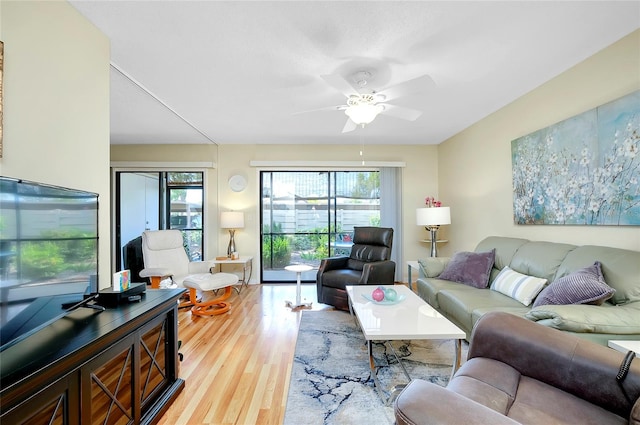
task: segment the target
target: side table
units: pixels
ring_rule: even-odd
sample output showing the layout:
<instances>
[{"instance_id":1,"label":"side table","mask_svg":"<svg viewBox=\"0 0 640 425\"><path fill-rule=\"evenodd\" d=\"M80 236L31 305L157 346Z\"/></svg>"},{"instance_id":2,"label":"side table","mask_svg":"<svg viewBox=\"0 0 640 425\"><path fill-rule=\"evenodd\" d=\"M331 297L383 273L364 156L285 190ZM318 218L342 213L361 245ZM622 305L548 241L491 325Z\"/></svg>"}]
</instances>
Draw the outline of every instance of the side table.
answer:
<instances>
[{"instance_id":1,"label":"side table","mask_svg":"<svg viewBox=\"0 0 640 425\"><path fill-rule=\"evenodd\" d=\"M240 275L238 282L240 283L239 287L235 287L238 294L239 294L242 288L248 285L250 279L252 274L252 266L253 256L242 256L238 259L232 260L233 259L214 260L210 260L220 266L220 272L222 272L223 265L242 265L242 277L240 280Z\"/></svg>"},{"instance_id":2,"label":"side table","mask_svg":"<svg viewBox=\"0 0 640 425\"><path fill-rule=\"evenodd\" d=\"M413 291L412 269L413 270L414 268L417 273L418 271L418 277L419 275L419 264L417 260L412 260L414 261L407 261L408 280L408 284L409 288Z\"/></svg>"},{"instance_id":3,"label":"side table","mask_svg":"<svg viewBox=\"0 0 640 425\"><path fill-rule=\"evenodd\" d=\"M296 291L296 299L295 304L290 301L286 301L286 306L295 309L302 307L310 308L312 303L301 303L301 274L304 272L309 271L313 269L310 265L298 264L296 265L291 265L285 266L285 270L295 272L297 276Z\"/></svg>"}]
</instances>

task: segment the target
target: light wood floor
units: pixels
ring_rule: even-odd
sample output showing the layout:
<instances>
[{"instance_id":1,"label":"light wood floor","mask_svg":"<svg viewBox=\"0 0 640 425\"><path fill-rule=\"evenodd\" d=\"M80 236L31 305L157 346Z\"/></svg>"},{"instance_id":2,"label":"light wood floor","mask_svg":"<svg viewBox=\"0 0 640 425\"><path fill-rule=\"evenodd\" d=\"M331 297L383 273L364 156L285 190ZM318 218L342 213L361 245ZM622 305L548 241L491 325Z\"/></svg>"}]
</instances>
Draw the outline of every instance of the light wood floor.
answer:
<instances>
[{"instance_id":1,"label":"light wood floor","mask_svg":"<svg viewBox=\"0 0 640 425\"><path fill-rule=\"evenodd\" d=\"M180 352L184 354L184 359L180 364L180 377L186 381L185 388L160 421L161 425L188 424L279 424L283 422L290 375L301 313L285 307L285 300L295 300L295 285L251 285L243 289L239 295L235 291L229 301L233 304L230 313L206 318L192 316L188 309L181 309L179 315L179 339L183 341ZM313 311L333 308L316 302L315 284L303 284L302 297L313 302Z\"/></svg>"}]
</instances>

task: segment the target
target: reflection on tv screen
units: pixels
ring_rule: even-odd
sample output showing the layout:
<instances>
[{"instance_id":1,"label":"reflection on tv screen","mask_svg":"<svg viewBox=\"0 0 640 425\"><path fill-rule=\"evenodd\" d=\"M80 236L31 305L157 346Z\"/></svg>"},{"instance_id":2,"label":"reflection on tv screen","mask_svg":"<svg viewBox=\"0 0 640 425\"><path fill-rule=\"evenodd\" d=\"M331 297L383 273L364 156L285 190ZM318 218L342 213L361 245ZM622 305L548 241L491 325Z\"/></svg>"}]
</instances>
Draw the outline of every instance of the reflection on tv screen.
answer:
<instances>
[{"instance_id":1,"label":"reflection on tv screen","mask_svg":"<svg viewBox=\"0 0 640 425\"><path fill-rule=\"evenodd\" d=\"M85 293L89 287L97 289L98 257L98 197L95 193L0 177L0 330L4 329L17 315L23 321L34 301L40 298ZM37 316L30 321L37 322ZM61 306L60 314L65 313Z\"/></svg>"}]
</instances>

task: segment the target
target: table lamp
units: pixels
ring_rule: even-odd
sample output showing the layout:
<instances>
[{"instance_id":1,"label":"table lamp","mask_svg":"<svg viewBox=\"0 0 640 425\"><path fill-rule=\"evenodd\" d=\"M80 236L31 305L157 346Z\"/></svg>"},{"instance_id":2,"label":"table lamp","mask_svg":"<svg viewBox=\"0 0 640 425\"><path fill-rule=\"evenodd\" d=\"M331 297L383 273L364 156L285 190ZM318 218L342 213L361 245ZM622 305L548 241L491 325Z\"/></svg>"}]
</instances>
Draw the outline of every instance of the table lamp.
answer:
<instances>
[{"instance_id":1,"label":"table lamp","mask_svg":"<svg viewBox=\"0 0 640 425\"><path fill-rule=\"evenodd\" d=\"M429 231L431 235L431 248L430 257L437 257L437 231L441 225L446 225L451 224L450 213L450 207L428 207L426 208L418 208L416 211L416 225L425 226L425 229Z\"/></svg>"},{"instance_id":2,"label":"table lamp","mask_svg":"<svg viewBox=\"0 0 640 425\"><path fill-rule=\"evenodd\" d=\"M221 212L220 227L224 229L229 229L230 239L227 251L227 255L230 259L234 252L236 252L236 248L234 238L235 230L244 228L244 216L243 212L227 211L227 212Z\"/></svg>"}]
</instances>

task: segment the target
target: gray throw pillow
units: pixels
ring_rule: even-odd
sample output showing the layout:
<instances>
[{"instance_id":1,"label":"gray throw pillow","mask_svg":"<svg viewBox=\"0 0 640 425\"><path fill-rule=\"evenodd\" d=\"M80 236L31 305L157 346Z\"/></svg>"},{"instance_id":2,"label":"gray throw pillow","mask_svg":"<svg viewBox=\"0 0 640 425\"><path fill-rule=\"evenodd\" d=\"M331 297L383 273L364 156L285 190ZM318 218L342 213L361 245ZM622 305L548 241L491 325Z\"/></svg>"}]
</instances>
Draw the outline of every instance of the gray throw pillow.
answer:
<instances>
[{"instance_id":1,"label":"gray throw pillow","mask_svg":"<svg viewBox=\"0 0 640 425\"><path fill-rule=\"evenodd\" d=\"M443 272L440 274L439 279L448 280L464 284L478 288L486 288L488 283L495 258L495 248L490 251L477 253L475 252L458 252L451 258Z\"/></svg>"},{"instance_id":2,"label":"gray throw pillow","mask_svg":"<svg viewBox=\"0 0 640 425\"><path fill-rule=\"evenodd\" d=\"M533 307L544 305L590 304L600 305L613 296L615 290L606 284L601 269L601 263L597 260L593 265L576 271L558 279L542 290L534 302Z\"/></svg>"}]
</instances>

